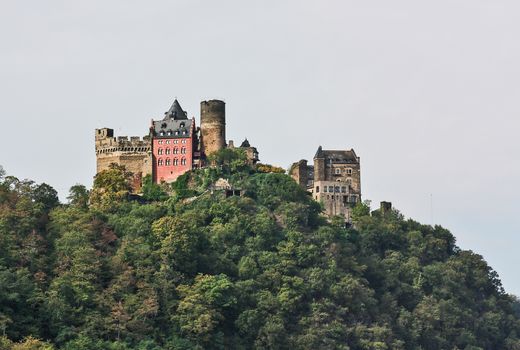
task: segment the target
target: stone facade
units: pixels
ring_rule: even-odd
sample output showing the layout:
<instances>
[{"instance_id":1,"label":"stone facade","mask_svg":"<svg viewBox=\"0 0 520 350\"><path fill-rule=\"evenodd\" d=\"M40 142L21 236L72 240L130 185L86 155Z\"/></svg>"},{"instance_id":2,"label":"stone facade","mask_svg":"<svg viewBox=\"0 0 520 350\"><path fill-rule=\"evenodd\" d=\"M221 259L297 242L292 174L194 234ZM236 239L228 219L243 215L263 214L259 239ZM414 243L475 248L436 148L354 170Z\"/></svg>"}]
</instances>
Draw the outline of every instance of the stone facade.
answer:
<instances>
[{"instance_id":1,"label":"stone facade","mask_svg":"<svg viewBox=\"0 0 520 350\"><path fill-rule=\"evenodd\" d=\"M307 160L302 160L293 164L290 170L290 174L299 184L310 192L315 200L323 204L325 212L328 216L343 216L346 222L351 222L351 210L355 204L361 201L361 190L360 159L356 154L353 149L347 150L323 150L320 145L314 157L313 178L310 179L309 172L311 167L307 165Z\"/></svg>"},{"instance_id":2,"label":"stone facade","mask_svg":"<svg viewBox=\"0 0 520 350\"><path fill-rule=\"evenodd\" d=\"M200 117L201 121L200 137L201 143L201 152L203 156L208 156L226 147L226 132L225 109L225 102L218 100L201 101Z\"/></svg>"},{"instance_id":3,"label":"stone facade","mask_svg":"<svg viewBox=\"0 0 520 350\"><path fill-rule=\"evenodd\" d=\"M150 137L146 136L142 138L133 136L129 138L125 136L114 137L114 133L113 129L107 128L95 129L95 147L97 163L96 173L98 173L109 168L112 163L125 166L126 169L134 174L132 185L134 192L138 192L141 187L142 178L147 175L152 173L152 165L151 144Z\"/></svg>"}]
</instances>

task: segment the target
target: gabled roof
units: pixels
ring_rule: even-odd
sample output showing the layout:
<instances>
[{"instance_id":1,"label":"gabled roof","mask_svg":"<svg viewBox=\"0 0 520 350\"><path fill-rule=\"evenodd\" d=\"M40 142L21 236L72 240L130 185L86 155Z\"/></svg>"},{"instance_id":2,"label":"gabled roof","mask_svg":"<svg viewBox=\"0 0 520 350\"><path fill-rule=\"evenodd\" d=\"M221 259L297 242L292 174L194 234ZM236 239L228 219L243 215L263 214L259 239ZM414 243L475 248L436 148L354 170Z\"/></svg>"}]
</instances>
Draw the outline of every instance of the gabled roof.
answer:
<instances>
[{"instance_id":1,"label":"gabled roof","mask_svg":"<svg viewBox=\"0 0 520 350\"><path fill-rule=\"evenodd\" d=\"M353 149L347 150L323 150L321 145L319 146L314 158L322 158L331 160L334 163L358 163L359 159Z\"/></svg>"},{"instance_id":2,"label":"gabled roof","mask_svg":"<svg viewBox=\"0 0 520 350\"><path fill-rule=\"evenodd\" d=\"M184 120L188 119L186 112L182 110L182 108L176 98L169 110L165 112L165 116L163 120L169 119L180 120Z\"/></svg>"}]
</instances>

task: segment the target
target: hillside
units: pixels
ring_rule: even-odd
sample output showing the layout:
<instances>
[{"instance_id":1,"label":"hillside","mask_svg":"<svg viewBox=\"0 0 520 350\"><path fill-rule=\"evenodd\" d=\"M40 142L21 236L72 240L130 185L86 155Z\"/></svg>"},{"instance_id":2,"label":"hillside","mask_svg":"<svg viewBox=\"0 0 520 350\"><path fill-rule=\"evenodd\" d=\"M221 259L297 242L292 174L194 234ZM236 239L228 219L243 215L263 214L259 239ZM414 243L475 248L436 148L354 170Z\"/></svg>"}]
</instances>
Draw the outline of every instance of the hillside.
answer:
<instances>
[{"instance_id":1,"label":"hillside","mask_svg":"<svg viewBox=\"0 0 520 350\"><path fill-rule=\"evenodd\" d=\"M72 187L69 204L59 204L55 191L49 185L39 185L7 176L0 176L0 349L367 349L520 349L520 322L516 299L504 293L497 275L478 254L456 247L454 235L440 226L431 227L405 218L395 210L384 215L361 204L355 208L355 228L346 229L333 220L330 224L320 215L321 207L286 174L255 172L238 157L229 154L218 161L221 166L187 173L169 188L145 183L144 198L129 195L128 174L116 167L97 175L91 194L81 185ZM242 195L226 197L225 192L213 185L222 177Z\"/></svg>"}]
</instances>

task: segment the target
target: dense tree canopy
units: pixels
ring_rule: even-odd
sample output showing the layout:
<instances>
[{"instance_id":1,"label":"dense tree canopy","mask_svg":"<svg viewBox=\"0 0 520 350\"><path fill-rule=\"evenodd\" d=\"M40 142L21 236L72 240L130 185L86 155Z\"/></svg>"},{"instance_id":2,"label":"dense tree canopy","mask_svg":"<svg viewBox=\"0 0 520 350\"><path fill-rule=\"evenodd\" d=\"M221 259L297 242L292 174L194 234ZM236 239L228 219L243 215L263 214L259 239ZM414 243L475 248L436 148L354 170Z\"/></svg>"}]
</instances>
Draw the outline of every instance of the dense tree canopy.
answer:
<instances>
[{"instance_id":1,"label":"dense tree canopy","mask_svg":"<svg viewBox=\"0 0 520 350\"><path fill-rule=\"evenodd\" d=\"M515 298L505 293L496 274L478 254L458 248L452 234L440 226L431 227L406 219L396 211L380 213L361 203L355 210L355 226L347 229L337 220L326 221L321 215L321 207L287 175L271 172L258 172L247 166L242 156L228 153L215 157L216 166L184 174L170 189L145 183L146 200L135 201L129 196L128 175L123 169L113 168L97 177L90 195L83 186L71 188L68 205L59 205L55 192L50 186L0 175L0 349L261 349L520 349L519 304ZM242 196L229 196L212 186L221 176L241 192Z\"/></svg>"}]
</instances>

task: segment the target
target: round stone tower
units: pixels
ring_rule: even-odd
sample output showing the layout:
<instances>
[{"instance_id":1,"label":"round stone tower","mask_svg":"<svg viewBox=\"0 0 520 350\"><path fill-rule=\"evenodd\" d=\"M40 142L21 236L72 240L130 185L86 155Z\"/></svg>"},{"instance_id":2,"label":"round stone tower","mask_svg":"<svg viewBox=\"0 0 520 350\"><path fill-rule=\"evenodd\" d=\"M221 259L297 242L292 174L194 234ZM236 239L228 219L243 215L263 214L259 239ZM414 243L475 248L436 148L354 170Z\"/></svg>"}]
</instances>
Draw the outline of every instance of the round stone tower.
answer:
<instances>
[{"instance_id":1,"label":"round stone tower","mask_svg":"<svg viewBox=\"0 0 520 350\"><path fill-rule=\"evenodd\" d=\"M218 100L201 101L201 122L200 126L201 134L201 152L207 156L226 147L225 128L225 102Z\"/></svg>"}]
</instances>

